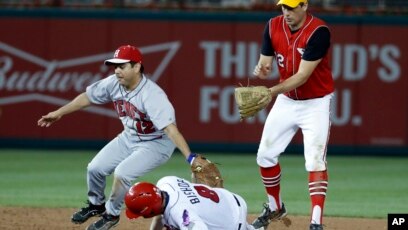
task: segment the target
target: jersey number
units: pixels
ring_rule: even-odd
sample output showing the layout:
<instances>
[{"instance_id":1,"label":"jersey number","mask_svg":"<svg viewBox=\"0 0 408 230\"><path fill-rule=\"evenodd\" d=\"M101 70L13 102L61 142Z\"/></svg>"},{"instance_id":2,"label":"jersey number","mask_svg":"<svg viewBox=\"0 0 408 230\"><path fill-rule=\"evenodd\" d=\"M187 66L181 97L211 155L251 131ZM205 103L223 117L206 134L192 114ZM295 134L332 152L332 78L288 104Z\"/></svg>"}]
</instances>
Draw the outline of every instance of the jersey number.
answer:
<instances>
[{"instance_id":1,"label":"jersey number","mask_svg":"<svg viewBox=\"0 0 408 230\"><path fill-rule=\"evenodd\" d=\"M209 199L214 202L217 203L219 203L220 199L217 193L214 191L204 186L200 186L198 185L193 187L195 188L195 189L199 195L205 198Z\"/></svg>"},{"instance_id":2,"label":"jersey number","mask_svg":"<svg viewBox=\"0 0 408 230\"><path fill-rule=\"evenodd\" d=\"M283 55L281 54L275 53L276 57L277 64L281 67L284 68L284 59L285 59Z\"/></svg>"},{"instance_id":3,"label":"jersey number","mask_svg":"<svg viewBox=\"0 0 408 230\"><path fill-rule=\"evenodd\" d=\"M136 107L136 106L127 101L123 100L118 100L113 102L115 110L116 110L119 116L119 117L123 117L127 116L131 118L131 119L135 121L135 128L137 132L137 133L144 134L148 134L152 133L156 131L153 125L152 121L146 120L147 115L139 111ZM137 113L139 117L136 116Z\"/></svg>"},{"instance_id":4,"label":"jersey number","mask_svg":"<svg viewBox=\"0 0 408 230\"><path fill-rule=\"evenodd\" d=\"M155 132L155 128L153 127L153 123L150 121L141 120L137 119L136 122L135 127L138 133L149 134Z\"/></svg>"}]
</instances>

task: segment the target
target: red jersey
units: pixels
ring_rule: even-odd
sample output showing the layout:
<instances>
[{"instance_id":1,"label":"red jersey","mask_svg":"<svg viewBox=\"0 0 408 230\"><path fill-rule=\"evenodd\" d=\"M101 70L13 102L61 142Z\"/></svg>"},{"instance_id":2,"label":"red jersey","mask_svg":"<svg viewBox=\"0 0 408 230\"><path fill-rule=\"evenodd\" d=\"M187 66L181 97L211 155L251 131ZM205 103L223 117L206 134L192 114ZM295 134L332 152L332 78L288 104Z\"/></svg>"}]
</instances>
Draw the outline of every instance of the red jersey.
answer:
<instances>
[{"instance_id":1,"label":"red jersey","mask_svg":"<svg viewBox=\"0 0 408 230\"><path fill-rule=\"evenodd\" d=\"M304 51L310 38L319 27L328 27L323 21L311 15L308 15L304 24L298 31L292 33L285 21L283 16L276 17L270 20L269 27L271 42L273 48L275 52L275 56L280 74L280 83L293 75L297 72ZM285 93L285 95L296 100L301 100L322 97L333 92L334 90L334 83L330 67L329 68L328 54L326 53L309 78L304 84L293 90Z\"/></svg>"}]
</instances>

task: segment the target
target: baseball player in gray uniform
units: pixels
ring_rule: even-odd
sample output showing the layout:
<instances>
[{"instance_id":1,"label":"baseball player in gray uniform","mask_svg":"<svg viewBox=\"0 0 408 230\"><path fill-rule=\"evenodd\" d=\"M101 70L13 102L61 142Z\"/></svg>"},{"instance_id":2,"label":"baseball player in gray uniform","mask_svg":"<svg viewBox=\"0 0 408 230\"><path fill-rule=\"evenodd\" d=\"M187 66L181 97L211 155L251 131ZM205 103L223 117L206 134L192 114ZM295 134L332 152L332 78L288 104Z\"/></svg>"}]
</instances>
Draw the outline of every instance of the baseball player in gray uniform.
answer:
<instances>
[{"instance_id":1,"label":"baseball player in gray uniform","mask_svg":"<svg viewBox=\"0 0 408 230\"><path fill-rule=\"evenodd\" d=\"M156 185L146 182L141 182L137 183L130 188L125 197L126 211L127 218L134 219L140 217L149 218L154 217L150 227L151 230L162 230L164 227L169 230L238 230L252 230L256 228L247 223L247 205L245 201L242 197L223 188L212 188L203 184L196 184L175 176L167 176L160 179ZM258 228L263 230L264 228Z\"/></svg>"},{"instance_id":2,"label":"baseball player in gray uniform","mask_svg":"<svg viewBox=\"0 0 408 230\"><path fill-rule=\"evenodd\" d=\"M144 68L141 53L135 46L125 45L117 48L113 58L105 61L105 65L113 66L115 73L87 87L86 92L79 95L69 103L54 111L49 113L38 120L38 125L42 127L48 127L63 116L86 107L92 104L103 104L112 102L125 129L120 134L101 149L88 165L87 170L88 199L87 206L72 215L72 222L79 224L86 222L90 217L102 215L100 219L88 226L88 230L109 229L118 224L119 218L125 195L133 181L168 161L176 147L181 151L189 163L193 162L195 154L191 152L189 147L176 125L175 111L166 94L157 84L147 78L143 73ZM106 182L106 177L114 173L114 180L110 196L107 201L104 193Z\"/></svg>"}]
</instances>

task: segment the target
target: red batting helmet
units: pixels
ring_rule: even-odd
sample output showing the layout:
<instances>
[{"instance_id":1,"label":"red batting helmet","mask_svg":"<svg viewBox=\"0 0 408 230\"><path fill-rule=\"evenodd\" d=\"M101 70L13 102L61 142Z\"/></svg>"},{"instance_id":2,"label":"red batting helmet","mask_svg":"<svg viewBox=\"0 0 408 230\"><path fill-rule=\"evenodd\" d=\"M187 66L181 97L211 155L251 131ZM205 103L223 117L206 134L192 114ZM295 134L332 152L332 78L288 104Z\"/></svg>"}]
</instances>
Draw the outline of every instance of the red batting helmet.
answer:
<instances>
[{"instance_id":1,"label":"red batting helmet","mask_svg":"<svg viewBox=\"0 0 408 230\"><path fill-rule=\"evenodd\" d=\"M161 191L154 185L150 183L146 182L139 182L132 186L126 194L125 197L126 210L126 214L129 219L134 219L140 217L138 216L142 216L145 218L149 218L158 215L162 214L163 199L162 198Z\"/></svg>"}]
</instances>

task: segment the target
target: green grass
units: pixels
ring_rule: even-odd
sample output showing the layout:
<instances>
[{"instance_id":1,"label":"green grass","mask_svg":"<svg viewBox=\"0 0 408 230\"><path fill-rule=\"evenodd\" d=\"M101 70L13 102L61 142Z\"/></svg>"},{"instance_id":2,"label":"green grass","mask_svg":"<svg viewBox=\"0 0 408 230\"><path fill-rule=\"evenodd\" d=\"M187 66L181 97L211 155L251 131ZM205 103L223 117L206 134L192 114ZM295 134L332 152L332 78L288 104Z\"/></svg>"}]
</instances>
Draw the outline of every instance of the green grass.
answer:
<instances>
[{"instance_id":1,"label":"green grass","mask_svg":"<svg viewBox=\"0 0 408 230\"><path fill-rule=\"evenodd\" d=\"M86 165L98 151L21 150L14 150L0 149L0 206L58 207L65 207L78 208L86 199ZM408 158L362 157L342 157L334 156L329 158L329 188L325 210L327 216L386 218L388 213L408 213ZM206 154L212 160L220 164L220 168L225 180L225 187L230 190L239 194L246 199L250 213L259 213L262 204L266 199L265 191L260 179L255 154L213 154ZM307 184L307 173L305 172L303 156L283 155L281 158L282 176L281 190L283 199L288 210L293 215L308 215L310 206ZM139 179L154 182L165 175L173 175L190 178L189 166L182 158L180 153L176 152L168 163ZM105 195L109 195L112 178L109 177Z\"/></svg>"}]
</instances>

